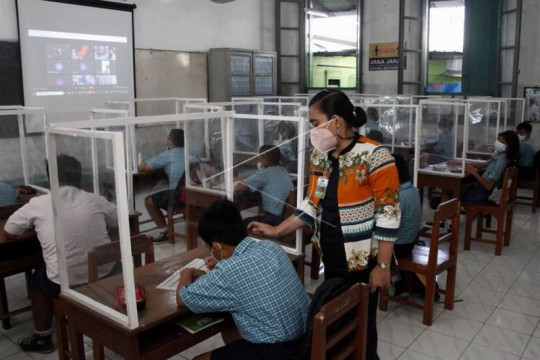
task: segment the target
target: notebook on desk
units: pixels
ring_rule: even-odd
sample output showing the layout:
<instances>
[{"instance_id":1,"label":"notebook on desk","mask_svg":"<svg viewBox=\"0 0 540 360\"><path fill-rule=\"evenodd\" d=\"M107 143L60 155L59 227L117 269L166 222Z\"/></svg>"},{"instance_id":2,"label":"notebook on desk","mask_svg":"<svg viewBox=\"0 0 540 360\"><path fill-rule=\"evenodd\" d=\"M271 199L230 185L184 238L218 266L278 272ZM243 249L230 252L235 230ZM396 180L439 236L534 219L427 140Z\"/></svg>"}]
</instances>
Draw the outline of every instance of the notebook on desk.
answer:
<instances>
[{"instance_id":1,"label":"notebook on desk","mask_svg":"<svg viewBox=\"0 0 540 360\"><path fill-rule=\"evenodd\" d=\"M204 259L196 258L175 272L156 287L156 289L170 291L176 291L180 278L180 274L183 269L188 268L194 268L205 271L207 270L206 265Z\"/></svg>"}]
</instances>

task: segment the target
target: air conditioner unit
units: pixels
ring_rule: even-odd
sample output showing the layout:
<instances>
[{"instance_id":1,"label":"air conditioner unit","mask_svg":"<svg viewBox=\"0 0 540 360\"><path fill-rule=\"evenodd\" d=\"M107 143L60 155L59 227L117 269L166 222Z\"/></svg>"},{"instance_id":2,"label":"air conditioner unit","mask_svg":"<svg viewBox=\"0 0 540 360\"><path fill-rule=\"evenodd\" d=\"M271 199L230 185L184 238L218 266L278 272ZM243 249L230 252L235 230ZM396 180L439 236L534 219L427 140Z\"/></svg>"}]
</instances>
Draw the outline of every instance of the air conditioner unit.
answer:
<instances>
[{"instance_id":1,"label":"air conditioner unit","mask_svg":"<svg viewBox=\"0 0 540 360\"><path fill-rule=\"evenodd\" d=\"M221 4L231 2L236 0L210 0L213 2Z\"/></svg>"}]
</instances>

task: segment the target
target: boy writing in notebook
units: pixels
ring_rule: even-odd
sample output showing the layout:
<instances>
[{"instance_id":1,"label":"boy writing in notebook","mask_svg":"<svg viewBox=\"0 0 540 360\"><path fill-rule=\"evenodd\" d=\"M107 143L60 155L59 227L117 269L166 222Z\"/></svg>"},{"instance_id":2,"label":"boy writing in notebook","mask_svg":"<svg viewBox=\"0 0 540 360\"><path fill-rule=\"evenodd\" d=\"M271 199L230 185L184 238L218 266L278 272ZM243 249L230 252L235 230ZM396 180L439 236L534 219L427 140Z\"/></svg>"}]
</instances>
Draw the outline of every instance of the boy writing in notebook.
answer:
<instances>
[{"instance_id":1,"label":"boy writing in notebook","mask_svg":"<svg viewBox=\"0 0 540 360\"><path fill-rule=\"evenodd\" d=\"M199 356L196 360L243 359L253 360L267 358L279 360L294 359L300 351L302 343L302 336L305 332L309 301L308 297L287 255L279 245L269 241L256 241L248 237L240 214L234 204L226 199L215 203L203 212L198 227L199 234L211 249L211 258L206 260L210 270L207 275L201 270L190 268L182 270L176 296L178 306L185 306L195 313L230 312L238 330L236 336L229 334L224 336L225 346Z\"/></svg>"}]
</instances>

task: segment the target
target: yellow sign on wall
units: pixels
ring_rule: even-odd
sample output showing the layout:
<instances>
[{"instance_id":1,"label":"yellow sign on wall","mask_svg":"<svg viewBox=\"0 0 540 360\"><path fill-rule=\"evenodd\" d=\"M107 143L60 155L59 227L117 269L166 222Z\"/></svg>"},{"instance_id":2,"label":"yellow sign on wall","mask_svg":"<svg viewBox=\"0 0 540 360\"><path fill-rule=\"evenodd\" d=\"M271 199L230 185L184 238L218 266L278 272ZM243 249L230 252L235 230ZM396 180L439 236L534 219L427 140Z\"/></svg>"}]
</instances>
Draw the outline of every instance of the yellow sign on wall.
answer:
<instances>
[{"instance_id":1,"label":"yellow sign on wall","mask_svg":"<svg viewBox=\"0 0 540 360\"><path fill-rule=\"evenodd\" d=\"M384 43L370 43L369 50L369 71L393 70L397 70L399 66L399 42L386 42ZM406 68L406 56L405 61L404 68Z\"/></svg>"}]
</instances>

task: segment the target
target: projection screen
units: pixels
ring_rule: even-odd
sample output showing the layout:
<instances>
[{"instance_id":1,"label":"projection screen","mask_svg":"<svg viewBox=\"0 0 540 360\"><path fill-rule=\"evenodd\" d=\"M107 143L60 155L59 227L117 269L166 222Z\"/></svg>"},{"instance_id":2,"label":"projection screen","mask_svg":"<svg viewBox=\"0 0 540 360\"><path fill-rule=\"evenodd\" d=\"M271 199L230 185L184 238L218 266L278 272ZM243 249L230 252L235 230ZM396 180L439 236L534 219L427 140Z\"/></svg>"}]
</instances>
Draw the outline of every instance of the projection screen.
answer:
<instances>
[{"instance_id":1,"label":"projection screen","mask_svg":"<svg viewBox=\"0 0 540 360\"><path fill-rule=\"evenodd\" d=\"M59 108L74 107L103 107L105 100L124 98L134 98L133 24L132 7L123 5L103 2L109 4L109 8L78 5L62 2L38 0L18 0L19 29L21 49L24 95L25 105Z\"/></svg>"}]
</instances>

